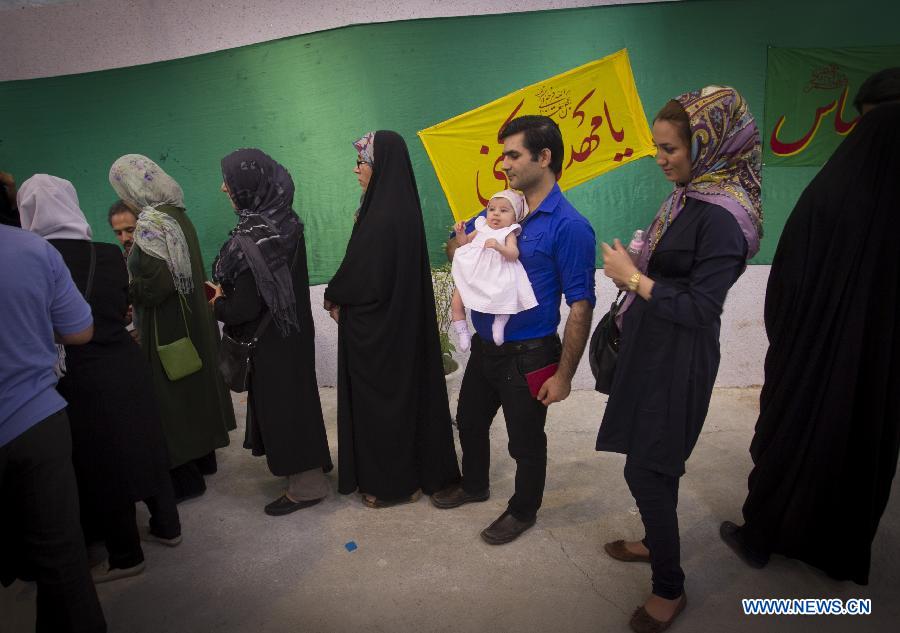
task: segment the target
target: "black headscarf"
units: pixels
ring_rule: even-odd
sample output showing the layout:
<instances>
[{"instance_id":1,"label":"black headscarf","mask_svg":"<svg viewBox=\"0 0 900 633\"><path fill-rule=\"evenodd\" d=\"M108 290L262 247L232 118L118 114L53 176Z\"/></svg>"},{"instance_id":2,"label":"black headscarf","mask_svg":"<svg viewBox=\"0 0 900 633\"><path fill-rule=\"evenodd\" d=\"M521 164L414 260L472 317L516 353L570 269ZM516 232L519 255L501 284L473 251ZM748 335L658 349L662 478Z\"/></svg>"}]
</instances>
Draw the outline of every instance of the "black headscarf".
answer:
<instances>
[{"instance_id":1,"label":"black headscarf","mask_svg":"<svg viewBox=\"0 0 900 633\"><path fill-rule=\"evenodd\" d=\"M900 66L881 70L868 77L861 86L854 101L855 108L861 112L863 105L877 105L892 101L900 100Z\"/></svg>"},{"instance_id":2,"label":"black headscarf","mask_svg":"<svg viewBox=\"0 0 900 633\"><path fill-rule=\"evenodd\" d=\"M230 232L230 238L222 247L213 267L213 277L219 283L233 283L239 274L249 269L253 275L260 293L273 316L273 320L283 335L299 328L296 311L296 301L289 267L304 227L292 208L294 186L291 176L285 168L261 150L251 148L238 150L224 157L221 162L224 181L234 202L239 220L238 225Z\"/></svg>"},{"instance_id":3,"label":"black headscarf","mask_svg":"<svg viewBox=\"0 0 900 633\"><path fill-rule=\"evenodd\" d=\"M744 509L748 546L760 553L781 553L814 564L835 578L867 583L871 544L888 499L900 449L900 259L895 240L900 188L900 105L884 104L865 114L803 193L785 225L771 268L765 302L765 325L770 344L765 363L765 381L760 398L760 413L750 450L754 464Z\"/></svg>"},{"instance_id":4,"label":"black headscarf","mask_svg":"<svg viewBox=\"0 0 900 633\"><path fill-rule=\"evenodd\" d=\"M11 204L9 200L6 184L0 183L0 224L19 227L21 226L19 215L16 207Z\"/></svg>"},{"instance_id":5,"label":"black headscarf","mask_svg":"<svg viewBox=\"0 0 900 633\"><path fill-rule=\"evenodd\" d=\"M374 166L343 261L327 288L324 296L340 308L338 429L339 435L339 490L345 494L356 489L386 499L406 497L419 488L429 494L459 479L440 349L432 283L421 205L407 147L401 135L391 131L377 131L374 142Z\"/></svg>"}]
</instances>

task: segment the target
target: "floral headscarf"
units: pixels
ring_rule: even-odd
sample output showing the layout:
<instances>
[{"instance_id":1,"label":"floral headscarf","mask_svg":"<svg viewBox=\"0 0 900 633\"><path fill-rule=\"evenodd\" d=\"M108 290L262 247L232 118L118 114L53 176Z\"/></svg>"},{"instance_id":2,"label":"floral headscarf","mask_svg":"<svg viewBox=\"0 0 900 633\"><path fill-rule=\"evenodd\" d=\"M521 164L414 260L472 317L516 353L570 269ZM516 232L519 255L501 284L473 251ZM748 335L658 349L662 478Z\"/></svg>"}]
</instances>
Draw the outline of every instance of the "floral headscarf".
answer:
<instances>
[{"instance_id":1,"label":"floral headscarf","mask_svg":"<svg viewBox=\"0 0 900 633\"><path fill-rule=\"evenodd\" d=\"M679 96L675 100L681 104L690 119L692 169L689 182L682 184L676 183L672 192L664 201L647 231L647 236L637 264L639 270L646 274L651 256L662 237L684 208L688 198L694 198L721 206L735 217L747 242L747 259L752 258L759 250L763 229L763 216L760 197L761 185L761 142L759 130L746 102L738 92L730 87L712 85ZM619 312L618 322L635 298L630 291Z\"/></svg>"},{"instance_id":2,"label":"floral headscarf","mask_svg":"<svg viewBox=\"0 0 900 633\"><path fill-rule=\"evenodd\" d=\"M114 161L109 173L110 184L121 199L140 209L134 235L134 244L148 254L165 261L173 277L175 287L181 295L191 294L194 287L189 253L186 239L180 226L172 216L157 210L158 206L171 205L184 209L183 193L180 185L150 159L138 154L127 154Z\"/></svg>"},{"instance_id":3,"label":"floral headscarf","mask_svg":"<svg viewBox=\"0 0 900 633\"><path fill-rule=\"evenodd\" d=\"M638 266L644 273L649 258L662 236L684 207L687 198L694 198L715 204L728 210L738 221L748 245L747 259L751 258L758 252L763 231L763 219L760 196L761 186L761 138L754 119L744 98L734 88L719 86L708 86L702 89L684 94L676 98L690 118L692 167L689 182L683 185L676 183L674 190L663 203L647 233L648 238Z\"/></svg>"},{"instance_id":4,"label":"floral headscarf","mask_svg":"<svg viewBox=\"0 0 900 633\"><path fill-rule=\"evenodd\" d=\"M360 156L370 167L374 167L374 142L375 132L369 132L353 143L354 148L355 148Z\"/></svg>"}]
</instances>

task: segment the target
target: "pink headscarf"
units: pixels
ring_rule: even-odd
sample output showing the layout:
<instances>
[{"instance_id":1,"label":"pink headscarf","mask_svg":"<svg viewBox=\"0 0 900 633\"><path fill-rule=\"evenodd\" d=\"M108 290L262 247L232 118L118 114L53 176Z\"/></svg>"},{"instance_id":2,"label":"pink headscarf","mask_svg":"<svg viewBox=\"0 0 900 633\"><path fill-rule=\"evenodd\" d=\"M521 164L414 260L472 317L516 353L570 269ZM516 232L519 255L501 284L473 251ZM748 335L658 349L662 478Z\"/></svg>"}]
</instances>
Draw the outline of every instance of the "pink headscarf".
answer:
<instances>
[{"instance_id":1,"label":"pink headscarf","mask_svg":"<svg viewBox=\"0 0 900 633\"><path fill-rule=\"evenodd\" d=\"M517 191L511 189L507 189L491 195L491 198L496 198L500 197L509 201L512 205L514 211L516 223L519 223L528 215L529 211L527 203L524 195Z\"/></svg>"}]
</instances>

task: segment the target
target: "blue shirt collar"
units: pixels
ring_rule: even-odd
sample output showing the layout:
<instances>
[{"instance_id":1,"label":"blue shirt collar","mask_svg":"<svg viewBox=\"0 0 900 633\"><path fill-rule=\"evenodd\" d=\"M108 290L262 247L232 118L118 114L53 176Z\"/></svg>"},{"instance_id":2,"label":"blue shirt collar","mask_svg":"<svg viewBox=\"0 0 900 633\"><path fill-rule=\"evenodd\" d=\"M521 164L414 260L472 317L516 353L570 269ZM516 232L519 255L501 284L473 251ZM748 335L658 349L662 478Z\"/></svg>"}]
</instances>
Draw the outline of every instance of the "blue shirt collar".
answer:
<instances>
[{"instance_id":1,"label":"blue shirt collar","mask_svg":"<svg viewBox=\"0 0 900 633\"><path fill-rule=\"evenodd\" d=\"M546 197L536 209L531 212L536 213L542 212L547 213L552 213L557 209L562 198L562 194L558 183L555 183L553 187Z\"/></svg>"}]
</instances>

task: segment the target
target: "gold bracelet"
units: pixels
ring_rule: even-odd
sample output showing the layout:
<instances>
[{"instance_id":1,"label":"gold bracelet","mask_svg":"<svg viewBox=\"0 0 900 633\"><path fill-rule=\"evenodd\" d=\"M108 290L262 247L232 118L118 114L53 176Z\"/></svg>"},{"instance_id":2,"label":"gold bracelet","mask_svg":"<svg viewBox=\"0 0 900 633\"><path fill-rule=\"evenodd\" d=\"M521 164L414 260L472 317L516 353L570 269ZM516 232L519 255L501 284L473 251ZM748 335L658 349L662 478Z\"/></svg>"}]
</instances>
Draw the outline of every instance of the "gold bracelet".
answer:
<instances>
[{"instance_id":1,"label":"gold bracelet","mask_svg":"<svg viewBox=\"0 0 900 633\"><path fill-rule=\"evenodd\" d=\"M640 272L636 272L632 275L631 275L627 282L627 287L629 291L636 293L642 276Z\"/></svg>"}]
</instances>

